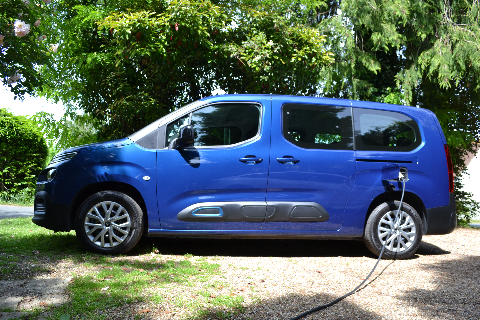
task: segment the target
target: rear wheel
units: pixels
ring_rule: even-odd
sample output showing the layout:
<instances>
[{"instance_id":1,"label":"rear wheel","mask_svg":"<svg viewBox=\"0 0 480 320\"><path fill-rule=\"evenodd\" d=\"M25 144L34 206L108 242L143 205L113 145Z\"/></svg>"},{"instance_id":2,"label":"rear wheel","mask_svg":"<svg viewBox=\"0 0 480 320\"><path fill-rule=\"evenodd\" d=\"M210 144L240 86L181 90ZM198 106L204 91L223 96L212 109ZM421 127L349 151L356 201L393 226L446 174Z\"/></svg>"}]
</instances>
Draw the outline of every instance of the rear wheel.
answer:
<instances>
[{"instance_id":1,"label":"rear wheel","mask_svg":"<svg viewBox=\"0 0 480 320\"><path fill-rule=\"evenodd\" d=\"M125 194L114 191L101 191L87 198L78 210L75 223L75 227L77 236L82 245L89 251L105 254L123 254L130 250L137 244L141 237L143 230L143 214L141 208L132 198Z\"/></svg>"},{"instance_id":2,"label":"rear wheel","mask_svg":"<svg viewBox=\"0 0 480 320\"><path fill-rule=\"evenodd\" d=\"M369 217L365 228L364 241L369 250L376 255L379 256L383 246L385 244L384 252L382 257L389 259L406 259L414 255L421 243L422 235L422 222L416 210L407 203L402 203L402 207L397 218L397 210L399 205L399 201L385 202L381 204L374 209Z\"/></svg>"}]
</instances>

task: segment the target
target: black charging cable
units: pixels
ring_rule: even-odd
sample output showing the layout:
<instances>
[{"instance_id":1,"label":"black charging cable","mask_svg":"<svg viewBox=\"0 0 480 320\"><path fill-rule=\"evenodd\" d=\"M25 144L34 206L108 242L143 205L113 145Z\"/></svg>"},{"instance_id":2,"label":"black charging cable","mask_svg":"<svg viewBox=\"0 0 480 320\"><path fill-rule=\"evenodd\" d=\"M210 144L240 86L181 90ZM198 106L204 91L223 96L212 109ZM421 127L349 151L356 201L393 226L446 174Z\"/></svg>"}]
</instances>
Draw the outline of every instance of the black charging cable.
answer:
<instances>
[{"instance_id":1,"label":"black charging cable","mask_svg":"<svg viewBox=\"0 0 480 320\"><path fill-rule=\"evenodd\" d=\"M371 276L375 270L380 261L384 251L387 242L392 232L392 228L391 228L383 244L382 249L376 263L371 271L365 279L356 287L351 291L344 295L329 303L316 307L301 314L289 320L297 320L307 316L318 311L322 310L334 305L342 300L355 293L360 289ZM401 173L399 177L399 181L403 182L403 187L402 194L399 206L395 217L395 221L394 226L398 222L399 214L403 201L405 189L405 184L407 180L408 182L408 177L406 173Z\"/></svg>"}]
</instances>

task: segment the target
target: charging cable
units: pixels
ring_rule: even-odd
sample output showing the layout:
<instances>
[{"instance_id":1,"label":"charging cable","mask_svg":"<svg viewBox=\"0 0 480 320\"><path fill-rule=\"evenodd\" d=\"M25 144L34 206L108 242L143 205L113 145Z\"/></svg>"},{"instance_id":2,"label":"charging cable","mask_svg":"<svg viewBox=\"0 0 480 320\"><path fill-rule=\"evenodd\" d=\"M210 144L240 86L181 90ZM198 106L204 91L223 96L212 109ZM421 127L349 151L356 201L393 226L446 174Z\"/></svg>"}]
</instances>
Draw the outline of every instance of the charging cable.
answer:
<instances>
[{"instance_id":1,"label":"charging cable","mask_svg":"<svg viewBox=\"0 0 480 320\"><path fill-rule=\"evenodd\" d=\"M356 287L351 291L344 295L329 303L316 307L301 314L291 319L292 320L297 320L316 312L327 308L334 305L349 296L357 292L365 283L371 276L375 270L380 261L384 251L386 244L389 239L392 232L393 226L389 231L389 232L384 242L380 253L375 265L371 271L365 279ZM402 168L400 171L398 181L401 181L403 185L401 198L399 206L397 210L394 222L394 227L398 223L399 215L403 201L405 189L405 184L408 179L408 174L406 168Z\"/></svg>"}]
</instances>

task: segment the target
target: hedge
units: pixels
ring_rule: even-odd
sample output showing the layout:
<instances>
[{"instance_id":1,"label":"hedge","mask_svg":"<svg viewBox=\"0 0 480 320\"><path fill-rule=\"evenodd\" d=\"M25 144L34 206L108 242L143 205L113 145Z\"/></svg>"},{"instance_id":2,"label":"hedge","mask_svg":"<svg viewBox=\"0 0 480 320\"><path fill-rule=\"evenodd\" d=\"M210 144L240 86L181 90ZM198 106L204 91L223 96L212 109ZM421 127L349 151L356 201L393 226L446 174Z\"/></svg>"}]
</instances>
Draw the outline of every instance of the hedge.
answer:
<instances>
[{"instance_id":1,"label":"hedge","mask_svg":"<svg viewBox=\"0 0 480 320\"><path fill-rule=\"evenodd\" d=\"M0 193L15 193L26 188L30 188L34 186L38 174L45 165L45 161L48 153L48 148L45 140L36 124L32 121L22 116L16 116L5 109L0 108Z\"/></svg>"}]
</instances>

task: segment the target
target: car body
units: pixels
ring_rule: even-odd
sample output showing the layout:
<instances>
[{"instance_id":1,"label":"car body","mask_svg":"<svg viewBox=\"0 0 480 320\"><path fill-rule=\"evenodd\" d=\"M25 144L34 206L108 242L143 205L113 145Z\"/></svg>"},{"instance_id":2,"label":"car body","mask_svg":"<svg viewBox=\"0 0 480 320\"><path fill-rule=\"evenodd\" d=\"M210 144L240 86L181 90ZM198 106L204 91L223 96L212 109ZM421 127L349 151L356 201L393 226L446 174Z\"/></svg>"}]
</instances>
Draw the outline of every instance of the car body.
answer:
<instances>
[{"instance_id":1,"label":"car body","mask_svg":"<svg viewBox=\"0 0 480 320\"><path fill-rule=\"evenodd\" d=\"M384 244L387 257L407 258L414 254L424 234L444 234L452 232L456 226L455 199L453 195L453 172L447 144L438 120L431 111L413 107L347 100L309 97L270 95L224 95L205 98L177 110L124 139L72 148L59 153L39 175L36 187L34 223L56 231L68 231L75 229L81 242L88 250L110 254L123 253L131 249L142 235L176 237L304 238L313 239L364 239L370 250L378 255ZM403 204L398 211L403 192Z\"/></svg>"}]
</instances>

